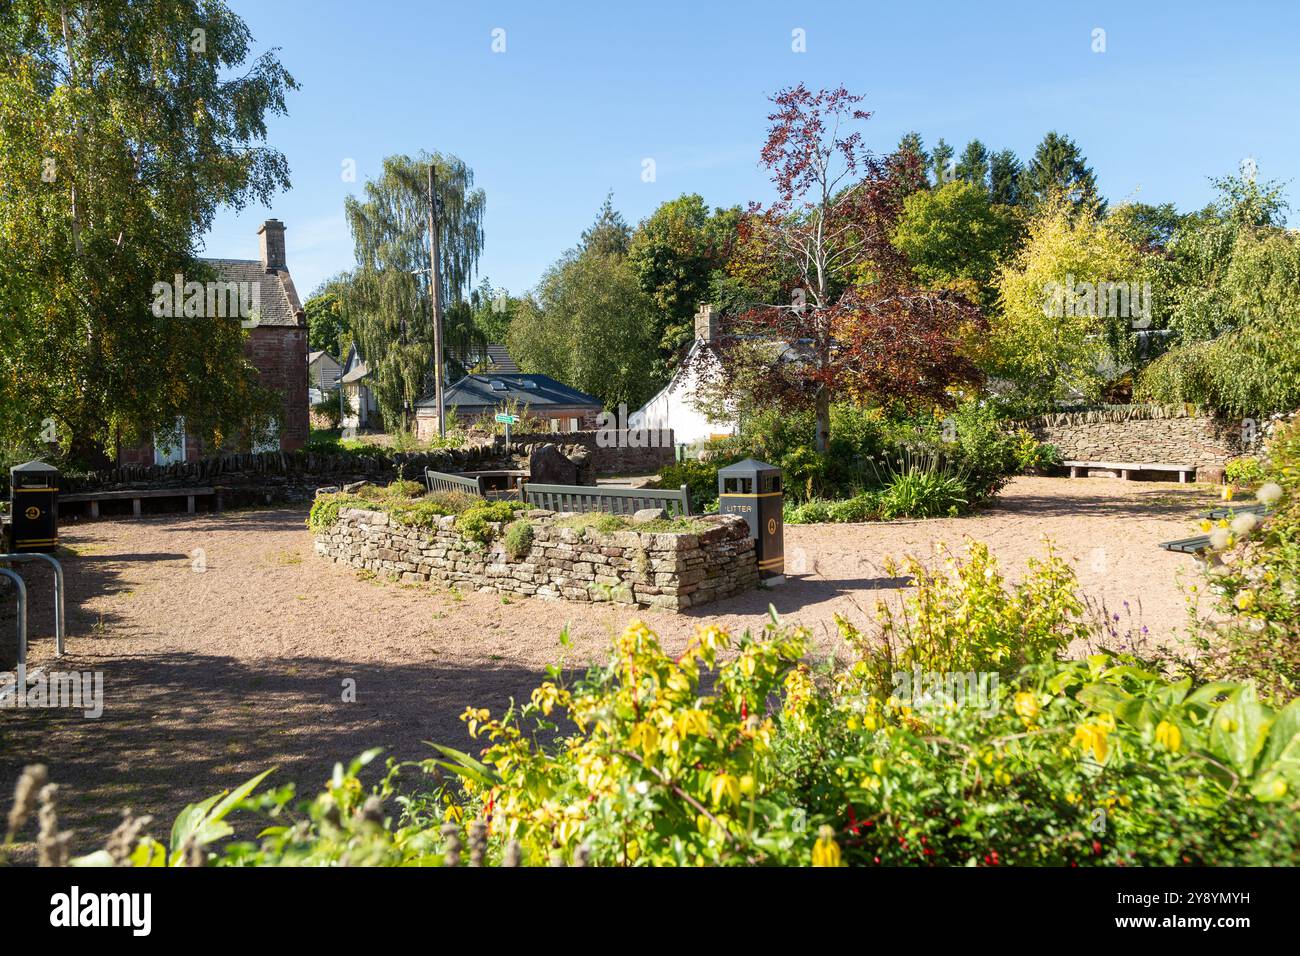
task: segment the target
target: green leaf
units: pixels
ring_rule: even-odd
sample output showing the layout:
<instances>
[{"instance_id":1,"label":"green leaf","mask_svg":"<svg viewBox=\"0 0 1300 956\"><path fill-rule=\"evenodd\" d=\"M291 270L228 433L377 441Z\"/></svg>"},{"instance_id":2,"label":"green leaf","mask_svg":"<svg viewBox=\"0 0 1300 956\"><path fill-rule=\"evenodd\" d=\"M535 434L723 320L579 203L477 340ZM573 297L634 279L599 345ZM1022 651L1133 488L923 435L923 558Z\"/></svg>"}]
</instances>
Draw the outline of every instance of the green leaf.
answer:
<instances>
[{"instance_id":1,"label":"green leaf","mask_svg":"<svg viewBox=\"0 0 1300 956\"><path fill-rule=\"evenodd\" d=\"M212 796L199 803L188 806L178 815L172 830L170 846L170 852L173 864L178 860L181 849L191 837L199 846L204 846L233 832L229 825L221 821L266 778L275 768L273 767L252 778L233 790Z\"/></svg>"},{"instance_id":2,"label":"green leaf","mask_svg":"<svg viewBox=\"0 0 1300 956\"><path fill-rule=\"evenodd\" d=\"M1241 685L1214 713L1207 741L1211 754L1225 761L1242 777L1249 777L1266 740L1272 721L1271 711L1257 701L1253 685Z\"/></svg>"}]
</instances>

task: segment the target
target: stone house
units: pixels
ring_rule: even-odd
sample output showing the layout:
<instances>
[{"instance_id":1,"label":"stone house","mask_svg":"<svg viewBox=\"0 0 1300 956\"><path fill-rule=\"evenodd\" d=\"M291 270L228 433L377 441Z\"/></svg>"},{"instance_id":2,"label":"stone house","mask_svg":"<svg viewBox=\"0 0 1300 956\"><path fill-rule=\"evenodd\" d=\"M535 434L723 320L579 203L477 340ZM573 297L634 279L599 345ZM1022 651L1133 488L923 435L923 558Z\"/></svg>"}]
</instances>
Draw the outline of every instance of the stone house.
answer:
<instances>
[{"instance_id":1,"label":"stone house","mask_svg":"<svg viewBox=\"0 0 1300 956\"><path fill-rule=\"evenodd\" d=\"M253 451L301 449L306 443L309 431L307 324L303 308L286 263L284 224L278 219L267 219L259 229L260 258L255 260L218 258L201 260L216 270L217 282L255 291L256 306L243 324L250 330L244 345L244 356L257 368L260 383L281 395L281 414L274 433L249 442ZM183 417L171 431L155 433L153 441L118 450L118 465L149 465L191 460L207 453L199 439L185 431ZM205 321L235 321L221 312L206 315Z\"/></svg>"},{"instance_id":2,"label":"stone house","mask_svg":"<svg viewBox=\"0 0 1300 956\"><path fill-rule=\"evenodd\" d=\"M542 421L544 430L555 432L576 432L595 428L603 406L598 399L542 374L503 374L469 374L444 390L444 401L449 417L458 426L482 425L487 428L493 427L493 415L505 410ZM431 394L416 403L416 435L421 440L429 440L438 434L436 397Z\"/></svg>"}]
</instances>

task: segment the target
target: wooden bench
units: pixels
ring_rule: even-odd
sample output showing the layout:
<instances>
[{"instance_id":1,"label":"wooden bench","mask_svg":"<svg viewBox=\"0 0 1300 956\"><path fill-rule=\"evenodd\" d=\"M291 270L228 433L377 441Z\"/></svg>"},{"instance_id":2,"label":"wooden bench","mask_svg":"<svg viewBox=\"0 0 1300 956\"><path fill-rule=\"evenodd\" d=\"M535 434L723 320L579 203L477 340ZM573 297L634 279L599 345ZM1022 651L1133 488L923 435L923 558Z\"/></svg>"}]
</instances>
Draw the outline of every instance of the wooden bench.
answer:
<instances>
[{"instance_id":1,"label":"wooden bench","mask_svg":"<svg viewBox=\"0 0 1300 956\"><path fill-rule=\"evenodd\" d=\"M1196 555L1208 550L1210 546L1210 535L1200 535L1192 537L1159 543L1161 548L1168 551ZM1206 516L1212 520L1220 520L1240 514L1254 514L1262 519L1269 516L1270 510L1268 506L1261 504L1234 506L1225 506L1214 508Z\"/></svg>"},{"instance_id":2,"label":"wooden bench","mask_svg":"<svg viewBox=\"0 0 1300 956\"><path fill-rule=\"evenodd\" d=\"M522 500L531 507L558 512L600 512L627 515L643 509L662 508L672 517L690 516L688 485L683 485L678 489L662 489L607 486L575 486L527 483L522 486Z\"/></svg>"},{"instance_id":3,"label":"wooden bench","mask_svg":"<svg viewBox=\"0 0 1300 956\"><path fill-rule=\"evenodd\" d=\"M1126 480L1130 479L1133 473L1144 471L1178 472L1180 483L1186 483L1190 477L1194 479L1197 466L1173 464L1097 462L1074 460L1066 460L1061 463L1070 469L1070 478L1080 477L1083 471L1094 469L1120 472L1121 476Z\"/></svg>"},{"instance_id":4,"label":"wooden bench","mask_svg":"<svg viewBox=\"0 0 1300 956\"><path fill-rule=\"evenodd\" d=\"M1158 544L1162 549L1173 552L1197 555L1209 549L1210 545L1210 539L1208 535L1201 535L1193 537L1164 542Z\"/></svg>"},{"instance_id":5,"label":"wooden bench","mask_svg":"<svg viewBox=\"0 0 1300 956\"><path fill-rule=\"evenodd\" d=\"M1262 504L1245 504L1241 505L1226 505L1214 508L1206 516L1212 520L1224 519L1234 515L1251 514L1262 517L1272 512L1269 506Z\"/></svg>"},{"instance_id":6,"label":"wooden bench","mask_svg":"<svg viewBox=\"0 0 1300 956\"><path fill-rule=\"evenodd\" d=\"M98 518L100 514L99 506L101 502L125 500L132 501L134 516L139 517L142 513L142 500L149 499L186 497L187 513L195 513L195 500L199 497L215 497L215 511L222 511L222 498L221 489L210 487L195 487L191 488L156 489L138 489L119 491L93 492L82 492L59 495L59 503L88 503L91 518Z\"/></svg>"},{"instance_id":7,"label":"wooden bench","mask_svg":"<svg viewBox=\"0 0 1300 956\"><path fill-rule=\"evenodd\" d=\"M460 492L483 496L482 477L472 478L440 472L430 469L425 469L425 482L429 492Z\"/></svg>"}]
</instances>

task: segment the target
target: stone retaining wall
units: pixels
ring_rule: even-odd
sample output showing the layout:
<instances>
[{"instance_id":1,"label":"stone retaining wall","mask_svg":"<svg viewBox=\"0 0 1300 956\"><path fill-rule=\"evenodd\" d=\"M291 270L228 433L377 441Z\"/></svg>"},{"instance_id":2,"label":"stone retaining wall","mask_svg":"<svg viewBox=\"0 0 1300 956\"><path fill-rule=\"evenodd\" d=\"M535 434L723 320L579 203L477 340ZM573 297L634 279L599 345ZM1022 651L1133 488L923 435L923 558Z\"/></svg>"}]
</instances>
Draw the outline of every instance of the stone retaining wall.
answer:
<instances>
[{"instance_id":1,"label":"stone retaining wall","mask_svg":"<svg viewBox=\"0 0 1300 956\"><path fill-rule=\"evenodd\" d=\"M611 429L555 433L522 433L511 436L514 442L541 442L550 441L565 445L581 446L591 453L592 466L596 475L638 475L654 473L675 462L674 432L670 429L615 430ZM603 436L604 444L597 436Z\"/></svg>"},{"instance_id":2,"label":"stone retaining wall","mask_svg":"<svg viewBox=\"0 0 1300 956\"><path fill-rule=\"evenodd\" d=\"M486 548L456 531L454 515L439 519L436 529L406 527L382 512L344 508L336 523L316 537L315 552L336 561L410 582L434 581L445 585L464 585L483 591L597 602L606 601L650 608L682 610L739 594L758 585L754 544L744 520L727 514L694 518L707 529L699 533L664 533L630 530L601 534L593 528L577 529L557 525L554 512L535 510L521 513L534 526L531 550L516 560L506 554L501 539L502 526L493 524L497 538Z\"/></svg>"},{"instance_id":3,"label":"stone retaining wall","mask_svg":"<svg viewBox=\"0 0 1300 956\"><path fill-rule=\"evenodd\" d=\"M1241 422L1226 422L1185 410L1140 406L1127 408L1052 414L1021 422L1040 440L1055 445L1062 459L1107 462L1126 462L1196 465L1198 480L1220 480L1225 462L1243 453Z\"/></svg>"}]
</instances>

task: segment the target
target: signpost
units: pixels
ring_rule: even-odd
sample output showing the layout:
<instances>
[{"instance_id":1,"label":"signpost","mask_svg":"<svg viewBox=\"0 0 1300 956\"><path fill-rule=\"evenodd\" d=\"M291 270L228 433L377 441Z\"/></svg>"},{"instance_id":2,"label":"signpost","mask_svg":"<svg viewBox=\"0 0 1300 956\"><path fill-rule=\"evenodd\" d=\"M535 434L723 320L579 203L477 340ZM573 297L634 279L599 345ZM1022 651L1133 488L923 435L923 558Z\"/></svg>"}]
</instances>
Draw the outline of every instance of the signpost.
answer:
<instances>
[{"instance_id":1,"label":"signpost","mask_svg":"<svg viewBox=\"0 0 1300 956\"><path fill-rule=\"evenodd\" d=\"M520 421L519 416L506 413L497 413L495 416L495 421L505 425L505 442L508 448L510 441L510 429L512 425L516 424Z\"/></svg>"}]
</instances>

